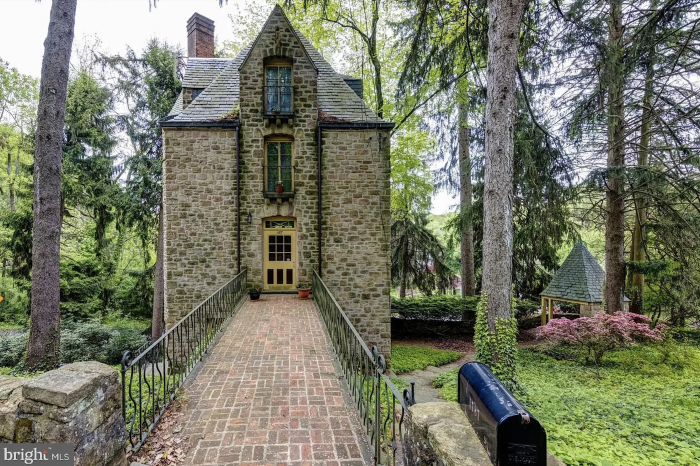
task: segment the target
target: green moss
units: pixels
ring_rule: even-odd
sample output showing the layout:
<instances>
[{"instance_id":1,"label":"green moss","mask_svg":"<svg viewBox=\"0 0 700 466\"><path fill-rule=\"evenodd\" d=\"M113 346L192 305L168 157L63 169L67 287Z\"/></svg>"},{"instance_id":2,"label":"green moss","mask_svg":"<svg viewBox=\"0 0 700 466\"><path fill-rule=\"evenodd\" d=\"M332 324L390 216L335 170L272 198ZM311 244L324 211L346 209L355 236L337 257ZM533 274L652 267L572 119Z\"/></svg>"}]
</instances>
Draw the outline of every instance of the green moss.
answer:
<instances>
[{"instance_id":1,"label":"green moss","mask_svg":"<svg viewBox=\"0 0 700 466\"><path fill-rule=\"evenodd\" d=\"M440 350L427 347L404 345L392 345L391 362L391 369L398 374L409 372L416 370L422 370L429 366L433 366L438 367L454 361L461 357L461 353L447 350Z\"/></svg>"},{"instance_id":2,"label":"green moss","mask_svg":"<svg viewBox=\"0 0 700 466\"><path fill-rule=\"evenodd\" d=\"M700 465L700 349L687 345L678 345L673 348L658 346L641 346L613 353L605 357L601 367L585 366L575 361L555 359L547 355L528 350L518 351L518 374L521 390L516 395L545 427L548 437L548 449L570 466L635 465L643 466ZM457 370L439 375L434 381L445 399L457 401Z\"/></svg>"}]
</instances>

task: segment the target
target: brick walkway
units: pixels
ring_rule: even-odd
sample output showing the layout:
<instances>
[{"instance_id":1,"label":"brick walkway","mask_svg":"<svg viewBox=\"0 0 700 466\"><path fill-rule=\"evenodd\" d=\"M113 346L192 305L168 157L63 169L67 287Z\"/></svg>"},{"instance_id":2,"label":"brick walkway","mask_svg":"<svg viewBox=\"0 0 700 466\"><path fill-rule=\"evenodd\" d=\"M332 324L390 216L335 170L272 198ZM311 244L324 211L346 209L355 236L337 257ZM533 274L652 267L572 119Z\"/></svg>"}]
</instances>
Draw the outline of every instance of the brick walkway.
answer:
<instances>
[{"instance_id":1,"label":"brick walkway","mask_svg":"<svg viewBox=\"0 0 700 466\"><path fill-rule=\"evenodd\" d=\"M366 466L366 449L352 406L347 405L338 378L335 374L327 339L323 325L312 302L299 300L294 295L264 295L260 302L246 302L234 318L185 393L189 400L184 417L184 433L191 441L189 465L293 465Z\"/></svg>"}]
</instances>

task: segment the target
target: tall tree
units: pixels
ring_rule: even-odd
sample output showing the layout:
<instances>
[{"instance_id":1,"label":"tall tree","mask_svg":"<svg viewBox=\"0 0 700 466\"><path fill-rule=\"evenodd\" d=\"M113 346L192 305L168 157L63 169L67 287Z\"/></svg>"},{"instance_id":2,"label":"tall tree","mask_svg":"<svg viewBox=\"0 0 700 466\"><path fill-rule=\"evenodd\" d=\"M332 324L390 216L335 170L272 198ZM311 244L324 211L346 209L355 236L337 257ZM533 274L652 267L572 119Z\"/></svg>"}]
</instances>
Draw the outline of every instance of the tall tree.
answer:
<instances>
[{"instance_id":1,"label":"tall tree","mask_svg":"<svg viewBox=\"0 0 700 466\"><path fill-rule=\"evenodd\" d=\"M460 207L461 215L468 220L461 233L461 278L462 284L461 293L463 298L475 295L474 244L474 232L472 218L472 178L471 161L469 147L470 140L466 105L460 101L458 105L459 109L459 144L460 200Z\"/></svg>"},{"instance_id":2,"label":"tall tree","mask_svg":"<svg viewBox=\"0 0 700 466\"><path fill-rule=\"evenodd\" d=\"M159 121L169 113L181 90L181 71L177 57L182 53L176 48L153 38L139 57L133 50L129 49L124 57L104 57L105 62L116 75L117 90L123 103L130 111L119 119L127 133L133 152L126 162L126 191L128 200L122 219L127 226L134 227L141 241L144 254L144 264L154 275L152 333L153 341L163 334L164 302L163 248L162 215L162 136ZM151 248L155 232L156 262L151 270Z\"/></svg>"},{"instance_id":3,"label":"tall tree","mask_svg":"<svg viewBox=\"0 0 700 466\"><path fill-rule=\"evenodd\" d=\"M608 156L607 160L608 178L606 193L606 206L607 210L606 225L606 276L605 289L606 309L608 313L623 311L623 297L625 281L624 241L625 225L625 212L623 172L625 164L625 135L624 98L623 93L624 85L622 0L610 0L610 16L608 20L608 42L605 73L608 90L608 133L607 144Z\"/></svg>"},{"instance_id":4,"label":"tall tree","mask_svg":"<svg viewBox=\"0 0 700 466\"><path fill-rule=\"evenodd\" d=\"M516 93L516 78L521 21L528 0L488 0L489 16L487 74L487 90L485 136L484 195L483 261L482 289L488 298L487 307L488 325L491 332L496 332L496 318L509 319L511 315L512 260L513 254L513 226L512 207L513 203L514 137Z\"/></svg>"},{"instance_id":5,"label":"tall tree","mask_svg":"<svg viewBox=\"0 0 700 466\"><path fill-rule=\"evenodd\" d=\"M31 301L31 321L26 366L30 371L42 367L51 368L57 365L59 358L60 313L59 308L60 293L59 284L60 235L61 229L61 164L63 133L70 59L73 40L77 0L53 0L48 33L46 40L41 73L36 139L34 177L34 204L32 280Z\"/></svg>"}]
</instances>

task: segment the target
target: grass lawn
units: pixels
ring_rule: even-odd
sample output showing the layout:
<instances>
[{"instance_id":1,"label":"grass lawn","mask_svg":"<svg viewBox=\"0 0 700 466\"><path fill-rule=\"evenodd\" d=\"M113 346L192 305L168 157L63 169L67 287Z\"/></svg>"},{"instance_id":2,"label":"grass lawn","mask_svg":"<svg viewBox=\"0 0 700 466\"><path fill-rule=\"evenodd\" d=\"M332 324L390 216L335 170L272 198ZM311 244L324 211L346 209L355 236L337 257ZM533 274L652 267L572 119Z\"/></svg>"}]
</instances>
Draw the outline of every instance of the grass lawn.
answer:
<instances>
[{"instance_id":1,"label":"grass lawn","mask_svg":"<svg viewBox=\"0 0 700 466\"><path fill-rule=\"evenodd\" d=\"M429 366L433 366L438 367L454 361L461 357L461 353L453 351L434 349L429 347L405 345L398 345L392 345L391 358L391 368L396 374L400 374L417 370L422 370Z\"/></svg>"},{"instance_id":2,"label":"grass lawn","mask_svg":"<svg viewBox=\"0 0 700 466\"><path fill-rule=\"evenodd\" d=\"M560 360L529 350L520 350L518 354L518 376L521 389L516 395L545 427L548 438L548 449L570 466L627 466L700 465L700 348L687 345L673 345L671 353L647 346L621 351L606 356L600 370L574 361ZM440 386L444 398L456 401L456 371L450 371L434 379L436 386Z\"/></svg>"}]
</instances>

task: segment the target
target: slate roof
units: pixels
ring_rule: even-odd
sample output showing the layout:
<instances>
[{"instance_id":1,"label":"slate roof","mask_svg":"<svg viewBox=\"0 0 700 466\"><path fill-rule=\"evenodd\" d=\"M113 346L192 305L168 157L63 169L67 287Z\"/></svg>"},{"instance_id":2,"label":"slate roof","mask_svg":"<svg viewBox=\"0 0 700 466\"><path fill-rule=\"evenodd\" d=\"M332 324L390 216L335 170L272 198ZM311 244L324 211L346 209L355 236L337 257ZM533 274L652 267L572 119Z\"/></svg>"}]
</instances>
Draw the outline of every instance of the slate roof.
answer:
<instances>
[{"instance_id":1,"label":"slate roof","mask_svg":"<svg viewBox=\"0 0 700 466\"><path fill-rule=\"evenodd\" d=\"M194 88L205 88L210 85L214 78L230 64L232 59L228 58L224 59L218 58L200 58L188 60L182 84L183 87Z\"/></svg>"},{"instance_id":2,"label":"slate roof","mask_svg":"<svg viewBox=\"0 0 700 466\"><path fill-rule=\"evenodd\" d=\"M256 41L243 49L234 59L211 59L189 58L182 87L206 88L186 109L182 110L182 97L180 97L164 122L165 125L208 123L226 121L231 121L232 114L238 106L239 98L239 71ZM299 31L295 30L296 34L310 59L318 70L317 91L319 114L329 122L337 123L368 124L391 124L380 119L348 85L344 80L345 76L335 72L331 66ZM280 7L276 6L272 14Z\"/></svg>"},{"instance_id":3,"label":"slate roof","mask_svg":"<svg viewBox=\"0 0 700 466\"><path fill-rule=\"evenodd\" d=\"M597 261L588 250L582 242L577 242L571 252L557 271L549 285L540 295L548 297L579 301L589 303L603 303L603 285L605 277L605 272Z\"/></svg>"}]
</instances>

